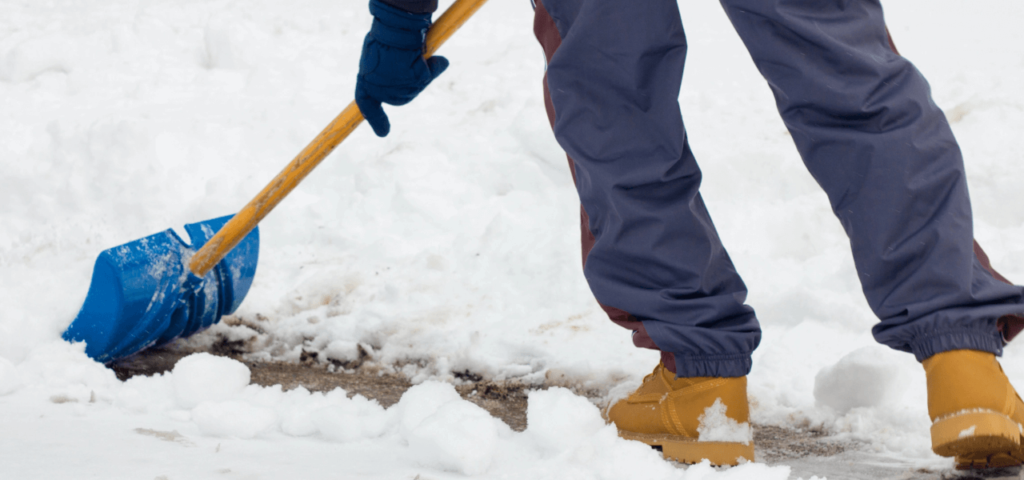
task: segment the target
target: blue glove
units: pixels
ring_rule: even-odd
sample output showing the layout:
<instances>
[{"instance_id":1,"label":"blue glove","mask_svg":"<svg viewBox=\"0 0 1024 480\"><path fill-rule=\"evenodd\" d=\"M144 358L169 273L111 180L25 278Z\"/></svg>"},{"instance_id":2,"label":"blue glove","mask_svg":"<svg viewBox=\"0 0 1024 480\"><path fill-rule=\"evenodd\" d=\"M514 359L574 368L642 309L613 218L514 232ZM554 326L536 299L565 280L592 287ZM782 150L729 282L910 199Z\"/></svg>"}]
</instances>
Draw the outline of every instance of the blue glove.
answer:
<instances>
[{"instance_id":1,"label":"blue glove","mask_svg":"<svg viewBox=\"0 0 1024 480\"><path fill-rule=\"evenodd\" d=\"M448 67L449 61L443 57L435 56L425 60L423 56L425 35L431 24L431 13L410 13L386 4L378 0L370 0L370 12L375 17L370 31L365 38L356 86L356 104L378 137L384 137L390 132L390 124L381 104L385 103L397 106L408 104Z\"/></svg>"}]
</instances>

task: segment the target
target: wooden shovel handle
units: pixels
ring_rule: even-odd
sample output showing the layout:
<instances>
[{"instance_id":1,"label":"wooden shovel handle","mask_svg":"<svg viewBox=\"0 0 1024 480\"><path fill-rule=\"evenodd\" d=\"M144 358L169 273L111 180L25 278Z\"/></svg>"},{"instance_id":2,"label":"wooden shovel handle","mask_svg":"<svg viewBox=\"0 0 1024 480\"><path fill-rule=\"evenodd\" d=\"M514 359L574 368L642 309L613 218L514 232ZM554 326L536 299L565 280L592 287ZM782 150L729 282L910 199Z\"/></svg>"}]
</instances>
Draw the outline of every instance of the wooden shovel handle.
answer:
<instances>
[{"instance_id":1,"label":"wooden shovel handle","mask_svg":"<svg viewBox=\"0 0 1024 480\"><path fill-rule=\"evenodd\" d=\"M365 120L356 103L352 102L308 145L252 200L238 213L191 258L189 269L195 276L203 277L218 263L318 165ZM471 17L488 0L456 0L454 4L435 22L428 32L425 41L425 57L429 57Z\"/></svg>"}]
</instances>

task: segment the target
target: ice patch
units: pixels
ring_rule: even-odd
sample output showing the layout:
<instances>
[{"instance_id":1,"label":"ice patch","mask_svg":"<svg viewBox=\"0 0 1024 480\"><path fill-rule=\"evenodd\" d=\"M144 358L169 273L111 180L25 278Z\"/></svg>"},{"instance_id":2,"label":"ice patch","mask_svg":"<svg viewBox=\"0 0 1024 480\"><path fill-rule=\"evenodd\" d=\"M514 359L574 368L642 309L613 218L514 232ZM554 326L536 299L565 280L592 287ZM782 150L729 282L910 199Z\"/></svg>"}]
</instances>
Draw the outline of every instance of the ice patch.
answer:
<instances>
[{"instance_id":1,"label":"ice patch","mask_svg":"<svg viewBox=\"0 0 1024 480\"><path fill-rule=\"evenodd\" d=\"M251 372L243 363L228 358L215 356L205 353L191 355L179 360L172 371L172 379L177 402L183 408L191 409L205 402L218 402L226 400L241 392L250 382Z\"/></svg>"},{"instance_id":2,"label":"ice patch","mask_svg":"<svg viewBox=\"0 0 1024 480\"><path fill-rule=\"evenodd\" d=\"M699 418L698 435L698 442L738 442L748 446L753 439L752 428L748 422L740 423L726 415L727 407L718 397L713 405L706 408L703 414Z\"/></svg>"},{"instance_id":3,"label":"ice patch","mask_svg":"<svg viewBox=\"0 0 1024 480\"><path fill-rule=\"evenodd\" d=\"M976 425L972 425L972 426L968 428L961 431L958 436L960 439L974 436L974 434L976 430Z\"/></svg>"}]
</instances>

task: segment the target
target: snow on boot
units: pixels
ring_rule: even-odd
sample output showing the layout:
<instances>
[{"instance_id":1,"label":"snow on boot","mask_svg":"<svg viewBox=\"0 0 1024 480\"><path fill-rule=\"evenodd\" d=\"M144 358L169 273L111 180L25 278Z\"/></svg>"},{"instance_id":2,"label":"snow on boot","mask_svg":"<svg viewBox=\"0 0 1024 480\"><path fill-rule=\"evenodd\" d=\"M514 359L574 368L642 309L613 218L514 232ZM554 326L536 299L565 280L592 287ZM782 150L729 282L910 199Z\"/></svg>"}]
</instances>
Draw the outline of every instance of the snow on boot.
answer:
<instances>
[{"instance_id":1,"label":"snow on boot","mask_svg":"<svg viewBox=\"0 0 1024 480\"><path fill-rule=\"evenodd\" d=\"M661 449L665 458L684 463L697 463L707 458L713 465L737 465L740 461L754 461L754 448L749 419L749 410L746 388L746 377L730 378L700 377L677 378L660 363L645 379L642 385L628 397L611 406L607 414L608 419L617 426L620 438L640 441Z\"/></svg>"},{"instance_id":2,"label":"snow on boot","mask_svg":"<svg viewBox=\"0 0 1024 480\"><path fill-rule=\"evenodd\" d=\"M933 422L931 429L933 451L941 456L955 457L958 469L1000 468L1024 464L1024 448L1021 444L1024 419L1024 405L992 353L970 350L955 350L934 355L923 362L927 378L929 414Z\"/></svg>"}]
</instances>

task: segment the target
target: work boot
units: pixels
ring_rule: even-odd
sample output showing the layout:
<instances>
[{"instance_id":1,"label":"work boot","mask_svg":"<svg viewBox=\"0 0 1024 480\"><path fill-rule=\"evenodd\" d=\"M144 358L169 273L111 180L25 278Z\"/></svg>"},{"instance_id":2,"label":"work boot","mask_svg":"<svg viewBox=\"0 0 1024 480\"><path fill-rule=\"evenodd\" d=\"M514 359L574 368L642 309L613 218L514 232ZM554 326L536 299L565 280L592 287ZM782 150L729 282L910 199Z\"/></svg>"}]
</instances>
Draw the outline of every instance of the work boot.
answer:
<instances>
[{"instance_id":1,"label":"work boot","mask_svg":"<svg viewBox=\"0 0 1024 480\"><path fill-rule=\"evenodd\" d=\"M955 350L934 355L923 362L927 378L929 414L933 422L931 429L933 451L941 456L955 457L957 469L1000 468L1024 464L1024 447L1020 444L1024 433L1024 405L992 353L970 350Z\"/></svg>"},{"instance_id":2,"label":"work boot","mask_svg":"<svg viewBox=\"0 0 1024 480\"><path fill-rule=\"evenodd\" d=\"M749 421L749 412L745 377L731 378L704 377L678 378L661 363L645 378L642 385L628 397L612 405L607 413L608 420L617 425L619 437L643 442L660 449L666 458L684 463L699 463L705 458L715 465L735 465L742 461L754 461L754 449Z\"/></svg>"}]
</instances>

